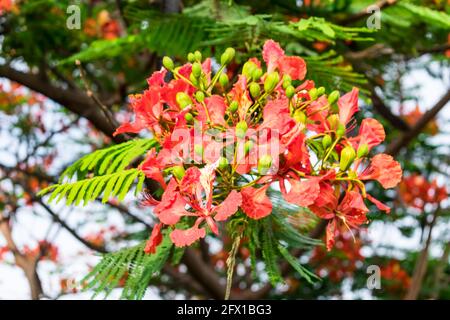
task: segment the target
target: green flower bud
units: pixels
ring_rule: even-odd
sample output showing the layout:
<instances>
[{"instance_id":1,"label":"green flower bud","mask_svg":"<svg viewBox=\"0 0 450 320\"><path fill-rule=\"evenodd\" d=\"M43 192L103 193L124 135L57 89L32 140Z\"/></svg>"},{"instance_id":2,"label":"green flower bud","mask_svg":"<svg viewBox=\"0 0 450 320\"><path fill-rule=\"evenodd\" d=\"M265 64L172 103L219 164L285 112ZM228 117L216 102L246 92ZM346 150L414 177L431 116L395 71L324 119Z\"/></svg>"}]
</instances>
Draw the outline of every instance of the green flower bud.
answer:
<instances>
[{"instance_id":1,"label":"green flower bud","mask_svg":"<svg viewBox=\"0 0 450 320\"><path fill-rule=\"evenodd\" d=\"M199 78L201 75L202 71L202 67L200 63L198 62L194 62L192 66L192 74L197 78Z\"/></svg>"},{"instance_id":2,"label":"green flower bud","mask_svg":"<svg viewBox=\"0 0 450 320\"><path fill-rule=\"evenodd\" d=\"M346 126L340 123L339 122L338 127L336 131L336 135L339 137L340 137L344 136L346 132Z\"/></svg>"},{"instance_id":3,"label":"green flower bud","mask_svg":"<svg viewBox=\"0 0 450 320\"><path fill-rule=\"evenodd\" d=\"M228 85L229 81L227 74L223 73L219 76L219 83L220 83L222 87L226 87Z\"/></svg>"},{"instance_id":4,"label":"green flower bud","mask_svg":"<svg viewBox=\"0 0 450 320\"><path fill-rule=\"evenodd\" d=\"M194 119L192 114L190 113L186 113L185 116L184 115L186 121L188 122L192 122L193 120Z\"/></svg>"},{"instance_id":5,"label":"green flower bud","mask_svg":"<svg viewBox=\"0 0 450 320\"><path fill-rule=\"evenodd\" d=\"M226 51L222 54L221 59L221 63L222 65L226 65L230 63L234 57L235 55L235 49L230 47L225 50Z\"/></svg>"},{"instance_id":6,"label":"green flower bud","mask_svg":"<svg viewBox=\"0 0 450 320\"><path fill-rule=\"evenodd\" d=\"M249 88L251 96L255 99L260 96L260 85L257 83L254 82L250 84Z\"/></svg>"},{"instance_id":7,"label":"green flower bud","mask_svg":"<svg viewBox=\"0 0 450 320\"><path fill-rule=\"evenodd\" d=\"M323 138L322 141L322 145L324 149L327 149L332 143L332 139L330 135L326 134Z\"/></svg>"},{"instance_id":8,"label":"green flower bud","mask_svg":"<svg viewBox=\"0 0 450 320\"><path fill-rule=\"evenodd\" d=\"M336 91L331 92L329 96L328 97L328 103L331 105L337 102L340 97L340 94L338 90L334 90Z\"/></svg>"},{"instance_id":9,"label":"green flower bud","mask_svg":"<svg viewBox=\"0 0 450 320\"><path fill-rule=\"evenodd\" d=\"M218 165L219 169L223 170L227 168L229 164L228 159L224 157L220 157L218 163Z\"/></svg>"},{"instance_id":10,"label":"green flower bud","mask_svg":"<svg viewBox=\"0 0 450 320\"><path fill-rule=\"evenodd\" d=\"M175 166L173 167L172 168L172 174L179 180L180 180L184 177L185 173L185 170L183 166Z\"/></svg>"},{"instance_id":11,"label":"green flower bud","mask_svg":"<svg viewBox=\"0 0 450 320\"><path fill-rule=\"evenodd\" d=\"M287 98L291 99L295 94L295 88L291 85L289 86L285 89L285 93L287 97Z\"/></svg>"},{"instance_id":12,"label":"green flower bud","mask_svg":"<svg viewBox=\"0 0 450 320\"><path fill-rule=\"evenodd\" d=\"M324 94L325 92L325 88L323 87L319 87L317 90L317 96L320 96Z\"/></svg>"},{"instance_id":13,"label":"green flower bud","mask_svg":"<svg viewBox=\"0 0 450 320\"><path fill-rule=\"evenodd\" d=\"M203 156L203 153L204 149L202 145L200 144L195 144L194 147L194 153L199 156Z\"/></svg>"},{"instance_id":14,"label":"green flower bud","mask_svg":"<svg viewBox=\"0 0 450 320\"><path fill-rule=\"evenodd\" d=\"M244 150L245 154L248 154L253 147L254 146L254 142L251 140L249 140L245 142L244 146Z\"/></svg>"},{"instance_id":15,"label":"green flower bud","mask_svg":"<svg viewBox=\"0 0 450 320\"><path fill-rule=\"evenodd\" d=\"M258 172L262 175L268 174L267 173L270 168L272 164L272 159L271 155L264 155L259 159L258 164Z\"/></svg>"},{"instance_id":16,"label":"green flower bud","mask_svg":"<svg viewBox=\"0 0 450 320\"><path fill-rule=\"evenodd\" d=\"M365 157L369 152L369 148L368 144L363 144L359 146L357 152L357 157L360 158Z\"/></svg>"},{"instance_id":17,"label":"green flower bud","mask_svg":"<svg viewBox=\"0 0 450 320\"><path fill-rule=\"evenodd\" d=\"M174 68L174 64L173 60L169 57L168 56L164 56L162 61L163 65L167 70L172 71Z\"/></svg>"},{"instance_id":18,"label":"green flower bud","mask_svg":"<svg viewBox=\"0 0 450 320\"><path fill-rule=\"evenodd\" d=\"M199 79L195 77L193 73L191 73L189 77L190 80L194 86L198 86L199 82L198 79L199 81Z\"/></svg>"},{"instance_id":19,"label":"green flower bud","mask_svg":"<svg viewBox=\"0 0 450 320\"><path fill-rule=\"evenodd\" d=\"M242 139L243 138L245 137L248 127L247 122L243 120L239 122L238 122L235 129L235 133L237 137Z\"/></svg>"},{"instance_id":20,"label":"green flower bud","mask_svg":"<svg viewBox=\"0 0 450 320\"><path fill-rule=\"evenodd\" d=\"M200 51L196 50L194 53L195 61L201 62L202 60L202 55Z\"/></svg>"},{"instance_id":21,"label":"green flower bud","mask_svg":"<svg viewBox=\"0 0 450 320\"><path fill-rule=\"evenodd\" d=\"M258 68L257 67L254 71L253 69L252 75L253 76L251 76L254 81L258 81L261 77L263 73L262 69Z\"/></svg>"},{"instance_id":22,"label":"green flower bud","mask_svg":"<svg viewBox=\"0 0 450 320\"><path fill-rule=\"evenodd\" d=\"M255 63L251 61L246 61L243 66L242 73L247 79L250 79L252 77L253 73L256 69L258 69L257 65Z\"/></svg>"},{"instance_id":23,"label":"green flower bud","mask_svg":"<svg viewBox=\"0 0 450 320\"><path fill-rule=\"evenodd\" d=\"M278 72L273 72L269 74L268 74L264 83L264 88L265 92L269 93L274 90L277 85L279 81L279 76Z\"/></svg>"},{"instance_id":24,"label":"green flower bud","mask_svg":"<svg viewBox=\"0 0 450 320\"><path fill-rule=\"evenodd\" d=\"M238 110L238 106L239 106L237 101L232 101L229 106L228 109L231 113L233 113L237 111Z\"/></svg>"},{"instance_id":25,"label":"green flower bud","mask_svg":"<svg viewBox=\"0 0 450 320\"><path fill-rule=\"evenodd\" d=\"M197 91L195 95L197 101L199 102L203 102L205 98L205 94L201 91Z\"/></svg>"},{"instance_id":26,"label":"green flower bud","mask_svg":"<svg viewBox=\"0 0 450 320\"><path fill-rule=\"evenodd\" d=\"M183 109L188 106L192 104L192 100L191 99L186 93L182 92L178 92L176 95L176 100L181 109Z\"/></svg>"},{"instance_id":27,"label":"green flower bud","mask_svg":"<svg viewBox=\"0 0 450 320\"><path fill-rule=\"evenodd\" d=\"M296 122L305 124L307 119L306 114L302 111L300 110L296 110L293 116L293 117Z\"/></svg>"},{"instance_id":28,"label":"green flower bud","mask_svg":"<svg viewBox=\"0 0 450 320\"><path fill-rule=\"evenodd\" d=\"M353 147L351 146L347 146L343 148L341 152L340 165L340 169L341 171L345 171L347 170L354 160L356 156L356 153Z\"/></svg>"},{"instance_id":29,"label":"green flower bud","mask_svg":"<svg viewBox=\"0 0 450 320\"><path fill-rule=\"evenodd\" d=\"M338 127L340 123L339 120L339 116L336 114L331 114L327 119L330 125L330 129L332 130L336 130Z\"/></svg>"},{"instance_id":30,"label":"green flower bud","mask_svg":"<svg viewBox=\"0 0 450 320\"><path fill-rule=\"evenodd\" d=\"M314 101L315 100L317 99L318 95L318 89L316 88L312 88L309 92L310 99Z\"/></svg>"},{"instance_id":31,"label":"green flower bud","mask_svg":"<svg viewBox=\"0 0 450 320\"><path fill-rule=\"evenodd\" d=\"M292 79L291 78L289 75L284 75L283 78L282 88L285 89L290 86L291 86Z\"/></svg>"},{"instance_id":32,"label":"green flower bud","mask_svg":"<svg viewBox=\"0 0 450 320\"><path fill-rule=\"evenodd\" d=\"M195 61L195 57L194 53L190 52L189 54L188 52L187 58L190 63L193 63Z\"/></svg>"}]
</instances>

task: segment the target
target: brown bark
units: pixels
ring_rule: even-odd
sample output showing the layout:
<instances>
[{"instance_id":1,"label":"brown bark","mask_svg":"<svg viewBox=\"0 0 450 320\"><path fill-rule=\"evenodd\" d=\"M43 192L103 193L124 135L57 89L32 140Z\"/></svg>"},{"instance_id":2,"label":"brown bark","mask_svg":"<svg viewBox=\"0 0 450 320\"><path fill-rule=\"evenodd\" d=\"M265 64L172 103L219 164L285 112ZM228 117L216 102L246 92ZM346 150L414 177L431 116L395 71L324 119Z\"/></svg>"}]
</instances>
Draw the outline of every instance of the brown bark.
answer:
<instances>
[{"instance_id":1,"label":"brown bark","mask_svg":"<svg viewBox=\"0 0 450 320\"><path fill-rule=\"evenodd\" d=\"M8 219L0 220L0 231L4 237L6 241L7 245L9 249L13 254L15 261L16 265L22 269L29 284L31 293L31 299L37 300L43 295L43 291L42 287L41 282L38 275L37 270L38 257L31 256L27 256L21 253L17 247L12 237L11 228Z\"/></svg>"},{"instance_id":2,"label":"brown bark","mask_svg":"<svg viewBox=\"0 0 450 320\"><path fill-rule=\"evenodd\" d=\"M440 210L439 206L433 213L432 221L429 224L428 229L428 233L427 238L424 245L416 264L410 287L409 288L407 293L404 298L404 300L417 300L421 290L423 281L427 270L428 264L428 258L429 248L431 243L432 237L432 232L436 222Z\"/></svg>"}]
</instances>

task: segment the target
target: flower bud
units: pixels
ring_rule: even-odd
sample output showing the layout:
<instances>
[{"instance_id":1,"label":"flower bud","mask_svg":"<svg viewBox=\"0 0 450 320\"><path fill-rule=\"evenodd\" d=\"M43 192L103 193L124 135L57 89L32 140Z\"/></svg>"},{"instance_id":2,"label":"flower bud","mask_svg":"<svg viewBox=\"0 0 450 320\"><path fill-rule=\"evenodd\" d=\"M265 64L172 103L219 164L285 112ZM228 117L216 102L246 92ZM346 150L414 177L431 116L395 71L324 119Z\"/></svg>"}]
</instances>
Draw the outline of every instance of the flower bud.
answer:
<instances>
[{"instance_id":1,"label":"flower bud","mask_svg":"<svg viewBox=\"0 0 450 320\"><path fill-rule=\"evenodd\" d=\"M193 73L191 73L189 77L190 80L194 86L198 86L199 82L198 79L199 81L199 79L195 77Z\"/></svg>"},{"instance_id":2,"label":"flower bud","mask_svg":"<svg viewBox=\"0 0 450 320\"><path fill-rule=\"evenodd\" d=\"M258 81L261 77L263 73L262 69L258 68L257 67L254 71L253 69L252 75L253 76L251 76L254 81Z\"/></svg>"},{"instance_id":3,"label":"flower bud","mask_svg":"<svg viewBox=\"0 0 450 320\"><path fill-rule=\"evenodd\" d=\"M330 126L331 131L332 130L336 130L338 127L340 123L339 120L339 116L336 114L331 114L327 119L328 122Z\"/></svg>"},{"instance_id":4,"label":"flower bud","mask_svg":"<svg viewBox=\"0 0 450 320\"><path fill-rule=\"evenodd\" d=\"M291 78L289 75L284 75L283 78L282 88L285 89L290 86L291 86L292 79Z\"/></svg>"},{"instance_id":5,"label":"flower bud","mask_svg":"<svg viewBox=\"0 0 450 320\"><path fill-rule=\"evenodd\" d=\"M225 50L226 51L222 54L221 59L221 63L222 65L226 65L230 63L234 57L235 55L235 49L230 47Z\"/></svg>"},{"instance_id":6,"label":"flower bud","mask_svg":"<svg viewBox=\"0 0 450 320\"><path fill-rule=\"evenodd\" d=\"M344 124L339 123L337 128L336 130L336 134L339 138L340 137L344 136L346 132L346 128Z\"/></svg>"},{"instance_id":7,"label":"flower bud","mask_svg":"<svg viewBox=\"0 0 450 320\"><path fill-rule=\"evenodd\" d=\"M181 109L183 109L188 106L192 104L192 100L191 99L186 93L182 92L178 92L176 95L176 100Z\"/></svg>"},{"instance_id":8,"label":"flower bud","mask_svg":"<svg viewBox=\"0 0 450 320\"><path fill-rule=\"evenodd\" d=\"M259 159L258 164L258 172L262 175L268 174L267 173L270 168L272 164L272 159L271 155L264 155Z\"/></svg>"},{"instance_id":9,"label":"flower bud","mask_svg":"<svg viewBox=\"0 0 450 320\"><path fill-rule=\"evenodd\" d=\"M205 94L201 91L197 91L195 95L197 101L199 102L203 102L205 98Z\"/></svg>"},{"instance_id":10,"label":"flower bud","mask_svg":"<svg viewBox=\"0 0 450 320\"><path fill-rule=\"evenodd\" d=\"M227 74L223 73L219 76L219 83L220 83L222 87L226 87L228 85L229 81Z\"/></svg>"},{"instance_id":11,"label":"flower bud","mask_svg":"<svg viewBox=\"0 0 450 320\"><path fill-rule=\"evenodd\" d=\"M323 138L322 141L322 145L324 149L327 149L332 143L332 139L330 135L326 134Z\"/></svg>"},{"instance_id":12,"label":"flower bud","mask_svg":"<svg viewBox=\"0 0 450 320\"><path fill-rule=\"evenodd\" d=\"M200 51L196 50L194 53L195 61L201 62L202 60L202 55Z\"/></svg>"},{"instance_id":13,"label":"flower bud","mask_svg":"<svg viewBox=\"0 0 450 320\"><path fill-rule=\"evenodd\" d=\"M247 122L243 120L239 122L238 122L235 129L235 133L237 137L242 139L243 138L245 137L248 127Z\"/></svg>"},{"instance_id":14,"label":"flower bud","mask_svg":"<svg viewBox=\"0 0 450 320\"><path fill-rule=\"evenodd\" d=\"M188 52L187 58L190 63L193 63L195 61L195 57L194 53L190 52L189 54Z\"/></svg>"},{"instance_id":15,"label":"flower bud","mask_svg":"<svg viewBox=\"0 0 450 320\"><path fill-rule=\"evenodd\" d=\"M328 103L331 105L337 102L340 97L340 94L338 90L334 90L336 91L331 92L329 96L328 97Z\"/></svg>"},{"instance_id":16,"label":"flower bud","mask_svg":"<svg viewBox=\"0 0 450 320\"><path fill-rule=\"evenodd\" d=\"M192 66L192 74L197 78L199 78L201 75L202 71L202 67L200 63L198 62L194 62Z\"/></svg>"},{"instance_id":17,"label":"flower bud","mask_svg":"<svg viewBox=\"0 0 450 320\"><path fill-rule=\"evenodd\" d=\"M226 169L229 164L228 159L224 157L220 157L218 163L219 170L220 169L222 170Z\"/></svg>"},{"instance_id":18,"label":"flower bud","mask_svg":"<svg viewBox=\"0 0 450 320\"><path fill-rule=\"evenodd\" d=\"M306 115L303 111L299 110L296 110L293 116L294 120L299 123L305 124L307 119Z\"/></svg>"},{"instance_id":19,"label":"flower bud","mask_svg":"<svg viewBox=\"0 0 450 320\"><path fill-rule=\"evenodd\" d=\"M255 100L260 94L260 85L257 83L254 82L250 84L249 89L251 95Z\"/></svg>"},{"instance_id":20,"label":"flower bud","mask_svg":"<svg viewBox=\"0 0 450 320\"><path fill-rule=\"evenodd\" d=\"M183 166L175 166L173 167L172 168L172 174L179 180L180 180L184 177L185 173L185 170Z\"/></svg>"},{"instance_id":21,"label":"flower bud","mask_svg":"<svg viewBox=\"0 0 450 320\"><path fill-rule=\"evenodd\" d=\"M295 88L291 85L289 86L285 89L285 93L287 97L287 98L291 99L295 94Z\"/></svg>"},{"instance_id":22,"label":"flower bud","mask_svg":"<svg viewBox=\"0 0 450 320\"><path fill-rule=\"evenodd\" d=\"M341 152L340 161L340 170L342 171L346 171L352 163L354 160L356 156L356 153L353 147L349 145L349 146L344 147Z\"/></svg>"},{"instance_id":23,"label":"flower bud","mask_svg":"<svg viewBox=\"0 0 450 320\"><path fill-rule=\"evenodd\" d=\"M314 101L315 100L317 99L318 95L318 89L316 88L312 88L309 92L310 99Z\"/></svg>"},{"instance_id":24,"label":"flower bud","mask_svg":"<svg viewBox=\"0 0 450 320\"><path fill-rule=\"evenodd\" d=\"M265 92L269 93L274 90L277 85L279 81L279 76L278 72L273 72L269 74L268 74L265 80L264 84L264 88Z\"/></svg>"},{"instance_id":25,"label":"flower bud","mask_svg":"<svg viewBox=\"0 0 450 320\"><path fill-rule=\"evenodd\" d=\"M237 111L238 109L238 102L236 101L232 101L229 106L228 109L231 113L233 113Z\"/></svg>"},{"instance_id":26,"label":"flower bud","mask_svg":"<svg viewBox=\"0 0 450 320\"><path fill-rule=\"evenodd\" d=\"M357 157L360 158L364 157L369 153L369 149L368 144L364 143L365 144L361 144L358 148L357 153Z\"/></svg>"},{"instance_id":27,"label":"flower bud","mask_svg":"<svg viewBox=\"0 0 450 320\"><path fill-rule=\"evenodd\" d=\"M242 73L247 79L250 79L252 77L253 73L256 69L258 69L257 65L255 63L251 61L246 61L243 66Z\"/></svg>"},{"instance_id":28,"label":"flower bud","mask_svg":"<svg viewBox=\"0 0 450 320\"><path fill-rule=\"evenodd\" d=\"M186 113L185 116L184 115L186 121L188 122L192 122L193 120L193 115L190 113Z\"/></svg>"},{"instance_id":29,"label":"flower bud","mask_svg":"<svg viewBox=\"0 0 450 320\"><path fill-rule=\"evenodd\" d=\"M162 61L163 65L167 70L172 71L174 68L174 64L173 60L169 57L168 56L164 56Z\"/></svg>"},{"instance_id":30,"label":"flower bud","mask_svg":"<svg viewBox=\"0 0 450 320\"><path fill-rule=\"evenodd\" d=\"M323 86L321 88L320 86L317 90L317 96L320 96L324 94L325 93L325 89Z\"/></svg>"},{"instance_id":31,"label":"flower bud","mask_svg":"<svg viewBox=\"0 0 450 320\"><path fill-rule=\"evenodd\" d=\"M246 155L248 154L253 147L254 146L254 142L251 140L249 140L245 142L244 147L244 151Z\"/></svg>"},{"instance_id":32,"label":"flower bud","mask_svg":"<svg viewBox=\"0 0 450 320\"><path fill-rule=\"evenodd\" d=\"M194 153L199 156L203 156L203 153L204 149L202 145L200 144L195 144L194 147Z\"/></svg>"}]
</instances>

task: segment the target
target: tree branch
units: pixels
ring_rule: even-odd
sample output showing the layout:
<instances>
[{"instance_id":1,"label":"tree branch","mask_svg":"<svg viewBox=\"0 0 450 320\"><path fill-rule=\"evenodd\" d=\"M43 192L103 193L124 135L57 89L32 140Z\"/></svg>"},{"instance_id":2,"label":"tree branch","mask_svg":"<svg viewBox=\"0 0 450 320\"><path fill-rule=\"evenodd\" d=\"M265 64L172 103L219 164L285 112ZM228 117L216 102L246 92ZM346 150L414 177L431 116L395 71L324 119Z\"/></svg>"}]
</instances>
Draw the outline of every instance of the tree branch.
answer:
<instances>
[{"instance_id":1,"label":"tree branch","mask_svg":"<svg viewBox=\"0 0 450 320\"><path fill-rule=\"evenodd\" d=\"M125 141L124 136L118 136L114 137L112 135L116 128L108 121L103 113L90 97L88 97L85 93L78 89L65 89L53 86L51 83L42 81L42 79L37 75L29 73L25 73L14 69L6 65L0 65L0 76L21 84L36 92L40 93L63 106L74 113L89 120L95 127L118 143Z\"/></svg>"},{"instance_id":2,"label":"tree branch","mask_svg":"<svg viewBox=\"0 0 450 320\"><path fill-rule=\"evenodd\" d=\"M429 110L421 117L411 129L403 134L391 143L387 148L385 152L393 156L396 156L402 148L408 145L426 126L430 121L434 119L437 114L446 106L450 99L450 90L448 90L446 94Z\"/></svg>"}]
</instances>

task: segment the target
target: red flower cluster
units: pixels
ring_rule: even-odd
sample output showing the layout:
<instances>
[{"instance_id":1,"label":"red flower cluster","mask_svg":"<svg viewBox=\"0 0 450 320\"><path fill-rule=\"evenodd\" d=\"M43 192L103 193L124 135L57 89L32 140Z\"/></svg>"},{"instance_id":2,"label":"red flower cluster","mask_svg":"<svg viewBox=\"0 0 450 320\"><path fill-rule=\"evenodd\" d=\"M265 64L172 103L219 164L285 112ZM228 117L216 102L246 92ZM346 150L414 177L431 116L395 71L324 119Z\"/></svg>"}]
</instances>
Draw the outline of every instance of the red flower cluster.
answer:
<instances>
[{"instance_id":1,"label":"red flower cluster","mask_svg":"<svg viewBox=\"0 0 450 320\"><path fill-rule=\"evenodd\" d=\"M389 261L387 265L381 268L381 277L384 281L384 286L389 292L398 294L404 292L410 287L411 283L411 278L405 270L400 265L399 261L393 259Z\"/></svg>"},{"instance_id":2,"label":"red flower cluster","mask_svg":"<svg viewBox=\"0 0 450 320\"><path fill-rule=\"evenodd\" d=\"M229 47L221 56L219 70L213 75L210 58L203 60L200 52L190 53L188 57L189 63L176 68L171 58L165 57L163 61L165 68L153 74L148 80L149 87L144 93L131 97L131 107L135 115L134 122L124 123L115 133L137 133L145 129L150 130L159 143L159 147L151 150L140 167L147 177L159 182L164 191L160 202L148 196L145 204L154 206L154 212L160 222L154 229L145 252L154 252L162 239L162 230L168 226L173 229L169 235L176 246L186 246L205 236L209 228L215 235L219 233L218 222L229 220L239 210L252 219L262 219L272 212L272 203L266 192L270 186L279 187L286 201L309 209L321 218L329 220L327 231L327 248L332 248L339 225L357 227L366 222L367 207L364 200L372 201L380 210L389 212L389 208L366 193L364 181L376 180L385 188L392 188L401 180L402 172L399 164L389 155L379 154L370 159L368 153L385 139L385 131L376 119L363 119L357 136L349 137L346 133L355 127L354 115L358 110L358 88L342 96L336 91L326 95L324 87L316 87L312 81L304 80L307 71L305 62L301 57L287 56L277 42L270 40L265 43L262 53L265 69L257 58L252 58L246 62L235 83L231 85L225 71L227 66L234 58L235 50ZM189 229L180 229L177 223L181 220L193 223ZM168 82L164 80L169 70L175 78Z\"/></svg>"},{"instance_id":3,"label":"red flower cluster","mask_svg":"<svg viewBox=\"0 0 450 320\"><path fill-rule=\"evenodd\" d=\"M401 182L399 186L399 193L402 200L406 205L423 211L426 204L437 204L444 200L448 199L448 194L445 186L439 186L437 183L436 178L430 182L426 180L426 178L418 174L414 174L404 178Z\"/></svg>"}]
</instances>

